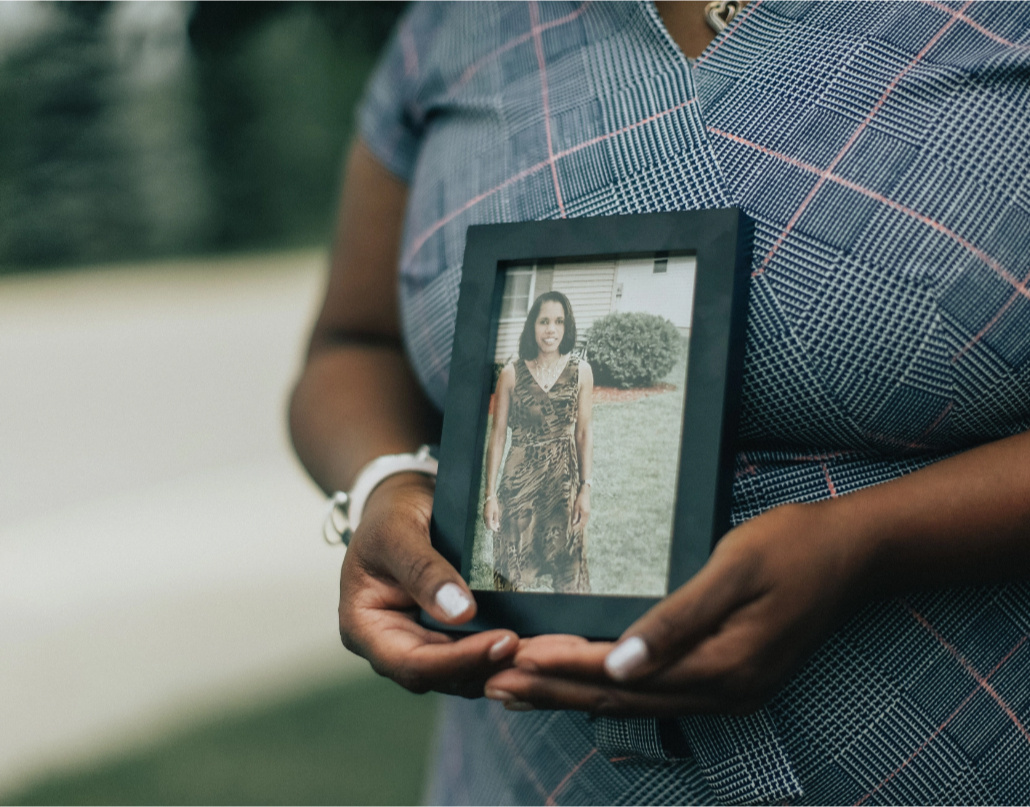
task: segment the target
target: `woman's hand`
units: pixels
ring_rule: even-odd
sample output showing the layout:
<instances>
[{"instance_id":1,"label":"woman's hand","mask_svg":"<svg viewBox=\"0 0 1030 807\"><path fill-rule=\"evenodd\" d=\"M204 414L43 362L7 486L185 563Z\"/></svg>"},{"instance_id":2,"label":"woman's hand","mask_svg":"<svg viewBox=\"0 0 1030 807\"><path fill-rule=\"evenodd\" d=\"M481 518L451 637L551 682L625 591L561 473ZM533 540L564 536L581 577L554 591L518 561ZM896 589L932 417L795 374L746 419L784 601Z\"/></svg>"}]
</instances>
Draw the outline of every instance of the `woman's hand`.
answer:
<instances>
[{"instance_id":1,"label":"woman's hand","mask_svg":"<svg viewBox=\"0 0 1030 807\"><path fill-rule=\"evenodd\" d=\"M483 518L486 529L495 533L499 528L500 516L500 509L496 497L491 497L484 503Z\"/></svg>"},{"instance_id":2,"label":"woman's hand","mask_svg":"<svg viewBox=\"0 0 1030 807\"><path fill-rule=\"evenodd\" d=\"M617 716L662 716L698 712L746 713L757 709L778 690L859 601L864 558L859 550L860 542L830 502L778 507L732 530L720 541L707 564L696 576L648 612L626 631L618 644L589 642L572 636L545 636L523 641L513 668L495 675L487 682L486 695L516 709L572 709Z\"/></svg>"},{"instance_id":3,"label":"woman's hand","mask_svg":"<svg viewBox=\"0 0 1030 807\"><path fill-rule=\"evenodd\" d=\"M576 498L574 505L572 523L572 527L578 529L585 528L589 520L591 509L591 498L590 500L591 489L591 485L582 485Z\"/></svg>"},{"instance_id":4,"label":"woman's hand","mask_svg":"<svg viewBox=\"0 0 1030 807\"><path fill-rule=\"evenodd\" d=\"M476 610L472 595L456 570L432 548L429 538L429 523L432 506L432 482L426 477L406 474L389 478L377 487L368 501L361 524L351 540L342 569L339 620L341 637L346 648L368 659L377 672L392 679L413 692L438 691L470 697L482 696L485 679L511 663L519 638L510 630L494 630L455 639L421 626L416 619L419 606L443 623L460 624L471 619Z\"/></svg>"}]
</instances>

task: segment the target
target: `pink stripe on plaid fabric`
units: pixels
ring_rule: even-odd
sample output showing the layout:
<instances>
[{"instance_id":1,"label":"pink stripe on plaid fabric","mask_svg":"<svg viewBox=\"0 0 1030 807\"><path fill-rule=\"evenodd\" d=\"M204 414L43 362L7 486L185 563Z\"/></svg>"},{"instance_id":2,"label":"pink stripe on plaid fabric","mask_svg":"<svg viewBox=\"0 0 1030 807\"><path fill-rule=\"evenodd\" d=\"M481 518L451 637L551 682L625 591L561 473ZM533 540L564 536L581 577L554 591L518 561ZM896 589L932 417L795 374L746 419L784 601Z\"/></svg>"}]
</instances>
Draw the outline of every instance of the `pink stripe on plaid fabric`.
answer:
<instances>
[{"instance_id":1,"label":"pink stripe on plaid fabric","mask_svg":"<svg viewBox=\"0 0 1030 807\"><path fill-rule=\"evenodd\" d=\"M907 608L915 619L935 637L973 678L977 681L980 686L1000 707L1026 739L1030 743L1030 733L1012 709L988 682L958 650L943 637L925 617L910 606Z\"/></svg>"},{"instance_id":2,"label":"pink stripe on plaid fabric","mask_svg":"<svg viewBox=\"0 0 1030 807\"><path fill-rule=\"evenodd\" d=\"M741 452L740 457L741 462L744 463L744 467L739 470L735 473L735 478L740 478L746 475L757 475L757 467L747 458L746 454L742 453Z\"/></svg>"},{"instance_id":3,"label":"pink stripe on plaid fabric","mask_svg":"<svg viewBox=\"0 0 1030 807\"><path fill-rule=\"evenodd\" d=\"M1020 294L1030 299L1030 292L1027 288L1030 278L1022 281L1011 274L1001 263L968 240L946 226L928 216L891 199L877 192L834 174L825 174L816 167L810 164L756 143L738 135L710 126L707 131L749 147L808 172L822 176L826 179L877 201L930 227L951 239L961 246L994 271ZM764 265L753 272L752 277L761 274L764 269Z\"/></svg>"},{"instance_id":4,"label":"pink stripe on plaid fabric","mask_svg":"<svg viewBox=\"0 0 1030 807\"><path fill-rule=\"evenodd\" d=\"M822 462L821 465L827 485L829 493L831 498L838 498L838 494L829 472L826 462Z\"/></svg>"},{"instance_id":5,"label":"pink stripe on plaid fabric","mask_svg":"<svg viewBox=\"0 0 1030 807\"><path fill-rule=\"evenodd\" d=\"M937 417L924 431L921 437L925 438L932 434L954 407L954 401L949 401L948 403Z\"/></svg>"},{"instance_id":6,"label":"pink stripe on plaid fabric","mask_svg":"<svg viewBox=\"0 0 1030 807\"><path fill-rule=\"evenodd\" d=\"M1028 286L1030 282L1030 274L1016 288L1013 293L998 311L968 343L957 353L951 359L951 363L955 363L964 356L973 347L977 344L990 329L994 327L1007 310L1018 300L1020 296L1029 297Z\"/></svg>"},{"instance_id":7,"label":"pink stripe on plaid fabric","mask_svg":"<svg viewBox=\"0 0 1030 807\"><path fill-rule=\"evenodd\" d=\"M478 60L467 68L456 82L447 89L448 96L453 93L466 83L484 66L513 48L526 42L536 34L567 23L579 17L591 4L592 0L587 0L574 11L560 18L534 27L529 31L511 40Z\"/></svg>"},{"instance_id":8,"label":"pink stripe on plaid fabric","mask_svg":"<svg viewBox=\"0 0 1030 807\"><path fill-rule=\"evenodd\" d=\"M500 735L510 749L515 760L543 799L548 797L547 791L540 782L533 769L525 759L511 734L511 732L504 715L495 713L495 722L499 729Z\"/></svg>"},{"instance_id":9,"label":"pink stripe on plaid fabric","mask_svg":"<svg viewBox=\"0 0 1030 807\"><path fill-rule=\"evenodd\" d=\"M863 432L863 436L890 446L920 450L933 450L935 446L920 442L903 440L894 436L876 432ZM935 419L922 433L919 437L920 440L928 437L937 428L954 406L954 402L949 402Z\"/></svg>"},{"instance_id":10,"label":"pink stripe on plaid fabric","mask_svg":"<svg viewBox=\"0 0 1030 807\"><path fill-rule=\"evenodd\" d=\"M935 0L920 0L920 2L951 15L965 23L977 31L994 41L1005 46L1023 49L1030 49L1030 44L1017 43L1007 39L991 31L965 15L962 10L955 10Z\"/></svg>"},{"instance_id":11,"label":"pink stripe on plaid fabric","mask_svg":"<svg viewBox=\"0 0 1030 807\"><path fill-rule=\"evenodd\" d=\"M836 459L858 452L847 450L836 451L813 455L798 455L788 458L790 462L810 462Z\"/></svg>"},{"instance_id":12,"label":"pink stripe on plaid fabric","mask_svg":"<svg viewBox=\"0 0 1030 807\"><path fill-rule=\"evenodd\" d=\"M550 161L544 160L519 172L492 188L477 195L440 219L415 238L404 259L404 263L409 263L430 237L455 218L506 187L548 166Z\"/></svg>"},{"instance_id":13,"label":"pink stripe on plaid fabric","mask_svg":"<svg viewBox=\"0 0 1030 807\"><path fill-rule=\"evenodd\" d=\"M751 15L754 11L762 2L762 0L756 0L746 7L743 13L722 38L715 42L698 57L695 64L699 65L712 56L734 33L747 17Z\"/></svg>"},{"instance_id":14,"label":"pink stripe on plaid fabric","mask_svg":"<svg viewBox=\"0 0 1030 807\"><path fill-rule=\"evenodd\" d=\"M539 171L551 164L551 160L544 160L519 172L490 189L479 194L432 224L422 233L414 239L403 259L404 264L410 262L432 235L455 218L506 187ZM595 137L569 148L554 155L554 162L583 149L620 135L662 118L694 103L696 99L691 98L665 110L651 115L606 134Z\"/></svg>"},{"instance_id":15,"label":"pink stripe on plaid fabric","mask_svg":"<svg viewBox=\"0 0 1030 807\"><path fill-rule=\"evenodd\" d=\"M1030 294L1026 288L1026 281L1021 281L1005 269L1000 262L951 229L926 215L899 203L871 190L838 176L832 176L832 181L882 203L896 210L912 217L952 239L976 257L1022 294L1030 299Z\"/></svg>"},{"instance_id":16,"label":"pink stripe on plaid fabric","mask_svg":"<svg viewBox=\"0 0 1030 807\"><path fill-rule=\"evenodd\" d=\"M882 445L897 448L905 448L918 451L931 449L934 447L928 444L914 441L909 441L879 432L872 432L866 431L861 433L865 438Z\"/></svg>"},{"instance_id":17,"label":"pink stripe on plaid fabric","mask_svg":"<svg viewBox=\"0 0 1030 807\"><path fill-rule=\"evenodd\" d=\"M826 473L826 477L829 481L828 467L825 461L856 455L860 452L849 450L843 450L820 454L798 455L784 458L778 461L796 463L807 463L820 462ZM736 472L735 478L740 478L746 475L754 475L758 473L758 465L748 458L746 454L740 453L740 460L745 466Z\"/></svg>"},{"instance_id":18,"label":"pink stripe on plaid fabric","mask_svg":"<svg viewBox=\"0 0 1030 807\"><path fill-rule=\"evenodd\" d=\"M531 20L534 43L540 75L543 114L545 127L549 163L561 218L567 218L556 168L550 119L549 100L546 66L539 24L539 12L537 3L533 0L529 5L529 11Z\"/></svg>"},{"instance_id":19,"label":"pink stripe on plaid fabric","mask_svg":"<svg viewBox=\"0 0 1030 807\"><path fill-rule=\"evenodd\" d=\"M651 115L606 134L597 136L560 152L555 155L555 160L561 159L588 147L620 135L673 113L695 102L695 98L691 98L667 109Z\"/></svg>"},{"instance_id":20,"label":"pink stripe on plaid fabric","mask_svg":"<svg viewBox=\"0 0 1030 807\"><path fill-rule=\"evenodd\" d=\"M900 82L925 56L949 29L957 23L958 17L951 17L948 21L892 80L840 151L823 171L818 172L819 178L795 212L766 256L757 272L763 272L797 222L834 170L875 116L882 108L887 99ZM973 1L968 0L961 10L965 11Z\"/></svg>"},{"instance_id":21,"label":"pink stripe on plaid fabric","mask_svg":"<svg viewBox=\"0 0 1030 807\"><path fill-rule=\"evenodd\" d=\"M548 807L552 807L556 804L555 799L557 796L572 778L582 767L585 763L597 753L598 749L594 746L587 755L577 763L559 783L547 798L545 803Z\"/></svg>"},{"instance_id":22,"label":"pink stripe on plaid fabric","mask_svg":"<svg viewBox=\"0 0 1030 807\"><path fill-rule=\"evenodd\" d=\"M905 760L875 787L854 803L853 807L859 807L891 781L894 777L904 769L959 715L978 693L982 692L982 687L978 684L943 722L937 726L927 739L922 742ZM1028 636L1024 635L982 679L986 682L1026 643Z\"/></svg>"}]
</instances>

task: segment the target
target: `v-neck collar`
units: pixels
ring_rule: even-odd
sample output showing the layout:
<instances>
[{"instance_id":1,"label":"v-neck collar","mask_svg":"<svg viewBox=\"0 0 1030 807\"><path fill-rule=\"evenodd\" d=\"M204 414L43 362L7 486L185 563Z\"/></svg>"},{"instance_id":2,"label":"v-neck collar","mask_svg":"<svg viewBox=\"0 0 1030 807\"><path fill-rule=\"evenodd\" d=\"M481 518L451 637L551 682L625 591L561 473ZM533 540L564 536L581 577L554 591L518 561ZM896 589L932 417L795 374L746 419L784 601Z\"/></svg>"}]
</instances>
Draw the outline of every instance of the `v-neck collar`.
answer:
<instances>
[{"instance_id":1,"label":"v-neck collar","mask_svg":"<svg viewBox=\"0 0 1030 807\"><path fill-rule=\"evenodd\" d=\"M537 388L550 399L550 393L558 383L564 375L571 363L572 355L570 352L565 359L565 365L555 379L548 389L545 389L528 366L526 359L521 359L525 369L530 376Z\"/></svg>"},{"instance_id":2,"label":"v-neck collar","mask_svg":"<svg viewBox=\"0 0 1030 807\"><path fill-rule=\"evenodd\" d=\"M726 28L718 33L698 57L688 57L682 50L670 34L653 0L638 0L639 5L643 7L645 14L660 37L664 40L665 44L687 68L689 73L698 63L707 59L709 54L720 47L724 39L742 25L749 13L761 4L762 0L753 0L738 13Z\"/></svg>"}]
</instances>

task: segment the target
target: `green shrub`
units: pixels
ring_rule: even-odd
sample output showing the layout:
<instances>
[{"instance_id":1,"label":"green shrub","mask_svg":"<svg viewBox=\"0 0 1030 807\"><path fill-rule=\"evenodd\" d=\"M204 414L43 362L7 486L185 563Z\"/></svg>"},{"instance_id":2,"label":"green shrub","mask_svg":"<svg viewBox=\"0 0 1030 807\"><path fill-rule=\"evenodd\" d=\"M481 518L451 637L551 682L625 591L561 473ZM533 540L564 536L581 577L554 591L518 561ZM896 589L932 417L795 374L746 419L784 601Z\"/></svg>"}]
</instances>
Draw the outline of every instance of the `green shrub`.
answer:
<instances>
[{"instance_id":1,"label":"green shrub","mask_svg":"<svg viewBox=\"0 0 1030 807\"><path fill-rule=\"evenodd\" d=\"M670 372L680 355L683 341L676 327L668 320L657 315L641 312L611 313L595 321L588 335L588 358L599 385L616 387L624 389L653 386Z\"/></svg>"}]
</instances>

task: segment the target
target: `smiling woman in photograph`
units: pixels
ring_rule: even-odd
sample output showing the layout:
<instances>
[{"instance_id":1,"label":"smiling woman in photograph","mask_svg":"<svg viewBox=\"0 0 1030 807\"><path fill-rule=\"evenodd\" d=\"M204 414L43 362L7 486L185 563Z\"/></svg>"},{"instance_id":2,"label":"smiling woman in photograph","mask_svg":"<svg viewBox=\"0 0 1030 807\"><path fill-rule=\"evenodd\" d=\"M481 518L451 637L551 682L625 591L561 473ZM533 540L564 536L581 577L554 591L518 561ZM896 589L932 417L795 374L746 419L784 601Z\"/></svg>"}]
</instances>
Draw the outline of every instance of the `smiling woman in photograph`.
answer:
<instances>
[{"instance_id":1,"label":"smiling woman in photograph","mask_svg":"<svg viewBox=\"0 0 1030 807\"><path fill-rule=\"evenodd\" d=\"M486 483L483 516L486 527L494 533L493 588L510 591L547 590L564 593L590 593L586 551L586 528L590 512L592 452L592 406L593 378L590 366L572 353L576 340L576 326L570 303L563 293L552 291L540 295L530 309L519 342L519 358L504 366L497 383L492 427L486 453ZM511 443L498 486L498 474L510 428Z\"/></svg>"}]
</instances>

